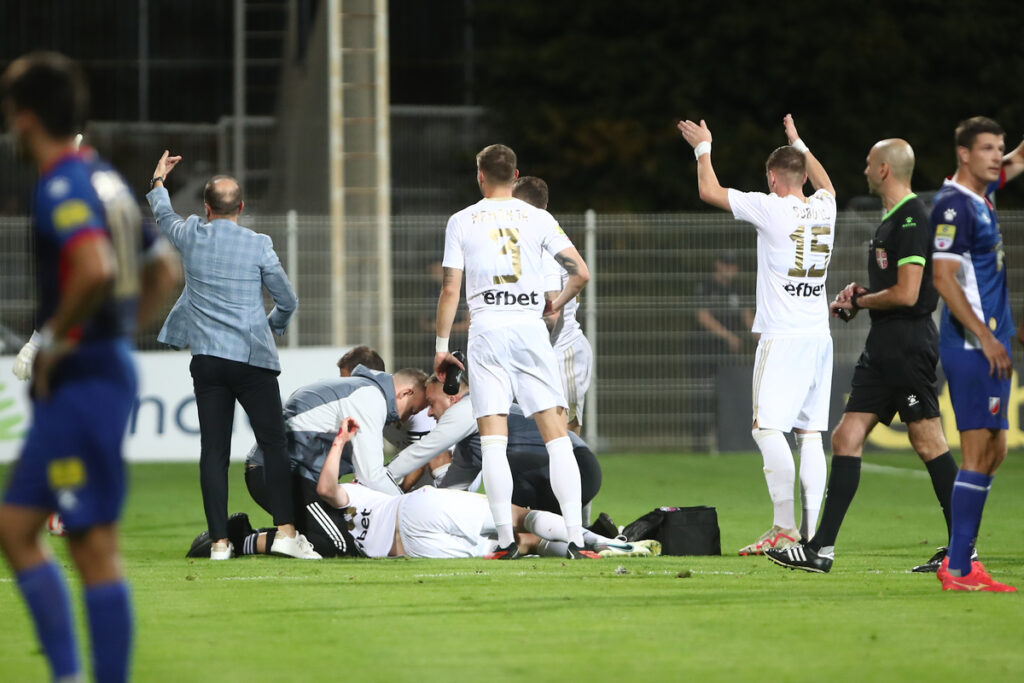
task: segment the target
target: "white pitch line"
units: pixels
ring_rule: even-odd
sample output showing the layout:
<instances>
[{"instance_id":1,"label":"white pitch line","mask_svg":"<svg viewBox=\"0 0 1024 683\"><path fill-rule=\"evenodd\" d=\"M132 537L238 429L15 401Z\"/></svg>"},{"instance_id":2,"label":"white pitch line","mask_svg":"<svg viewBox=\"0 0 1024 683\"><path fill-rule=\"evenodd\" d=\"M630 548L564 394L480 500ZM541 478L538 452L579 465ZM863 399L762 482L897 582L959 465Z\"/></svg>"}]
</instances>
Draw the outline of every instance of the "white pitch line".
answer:
<instances>
[{"instance_id":1,"label":"white pitch line","mask_svg":"<svg viewBox=\"0 0 1024 683\"><path fill-rule=\"evenodd\" d=\"M862 462L861 467L863 471L901 476L907 476L913 478L928 478L929 476L926 470L920 469L912 469Z\"/></svg>"}]
</instances>

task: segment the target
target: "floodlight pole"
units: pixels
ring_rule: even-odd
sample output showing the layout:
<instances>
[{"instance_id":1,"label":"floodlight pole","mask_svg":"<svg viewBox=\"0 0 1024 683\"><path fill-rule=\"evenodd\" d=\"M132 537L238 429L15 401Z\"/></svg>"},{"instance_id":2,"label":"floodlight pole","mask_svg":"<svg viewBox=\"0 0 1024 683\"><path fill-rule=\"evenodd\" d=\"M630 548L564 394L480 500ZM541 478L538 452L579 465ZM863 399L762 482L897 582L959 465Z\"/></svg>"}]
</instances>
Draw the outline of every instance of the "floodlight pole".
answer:
<instances>
[{"instance_id":1,"label":"floodlight pole","mask_svg":"<svg viewBox=\"0 0 1024 683\"><path fill-rule=\"evenodd\" d=\"M244 188L245 184L245 138L244 129L246 113L245 109L245 0L234 0L234 47L233 70L234 119L233 142L233 166L235 178L240 186Z\"/></svg>"},{"instance_id":2,"label":"floodlight pole","mask_svg":"<svg viewBox=\"0 0 1024 683\"><path fill-rule=\"evenodd\" d=\"M345 216L346 208L345 195L343 78L342 15L341 0L327 0L328 80L329 201L331 228L331 283L332 345L339 346L345 344L347 306L346 302L345 231Z\"/></svg>"}]
</instances>

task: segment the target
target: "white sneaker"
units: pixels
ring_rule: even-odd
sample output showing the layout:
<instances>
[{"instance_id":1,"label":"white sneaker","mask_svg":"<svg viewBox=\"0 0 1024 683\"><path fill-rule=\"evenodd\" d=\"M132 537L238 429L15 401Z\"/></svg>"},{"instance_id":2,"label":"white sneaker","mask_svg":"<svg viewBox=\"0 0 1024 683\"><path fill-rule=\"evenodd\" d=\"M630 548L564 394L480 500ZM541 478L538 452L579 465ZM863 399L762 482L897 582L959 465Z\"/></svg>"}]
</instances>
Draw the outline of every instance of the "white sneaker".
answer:
<instances>
[{"instance_id":1,"label":"white sneaker","mask_svg":"<svg viewBox=\"0 0 1024 683\"><path fill-rule=\"evenodd\" d=\"M762 555L768 549L783 550L798 545L803 538L797 529L785 529L773 524L773 527L759 537L757 541L739 550L738 554L742 556L751 555Z\"/></svg>"},{"instance_id":2,"label":"white sneaker","mask_svg":"<svg viewBox=\"0 0 1024 683\"><path fill-rule=\"evenodd\" d=\"M228 542L218 542L211 544L210 560L227 560L232 558L234 549L232 543Z\"/></svg>"},{"instance_id":3,"label":"white sneaker","mask_svg":"<svg viewBox=\"0 0 1024 683\"><path fill-rule=\"evenodd\" d=\"M270 550L271 554L281 556L286 556L301 559L322 559L322 556L314 550L312 544L301 534L297 533L295 537L288 537L279 532L276 535Z\"/></svg>"}]
</instances>

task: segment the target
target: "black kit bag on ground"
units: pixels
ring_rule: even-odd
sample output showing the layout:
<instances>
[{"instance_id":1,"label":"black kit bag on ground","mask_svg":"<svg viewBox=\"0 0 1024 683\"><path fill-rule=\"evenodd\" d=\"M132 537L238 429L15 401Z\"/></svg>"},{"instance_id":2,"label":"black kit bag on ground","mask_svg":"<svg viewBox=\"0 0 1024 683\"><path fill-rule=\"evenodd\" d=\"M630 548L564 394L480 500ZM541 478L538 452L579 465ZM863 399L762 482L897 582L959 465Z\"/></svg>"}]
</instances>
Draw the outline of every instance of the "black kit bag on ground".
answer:
<instances>
[{"instance_id":1,"label":"black kit bag on ground","mask_svg":"<svg viewBox=\"0 0 1024 683\"><path fill-rule=\"evenodd\" d=\"M646 539L654 539L662 543L662 555L721 555L720 532L715 508L710 506L695 506L693 507L660 507L641 517L622 529L622 533L628 541L636 541Z\"/></svg>"}]
</instances>

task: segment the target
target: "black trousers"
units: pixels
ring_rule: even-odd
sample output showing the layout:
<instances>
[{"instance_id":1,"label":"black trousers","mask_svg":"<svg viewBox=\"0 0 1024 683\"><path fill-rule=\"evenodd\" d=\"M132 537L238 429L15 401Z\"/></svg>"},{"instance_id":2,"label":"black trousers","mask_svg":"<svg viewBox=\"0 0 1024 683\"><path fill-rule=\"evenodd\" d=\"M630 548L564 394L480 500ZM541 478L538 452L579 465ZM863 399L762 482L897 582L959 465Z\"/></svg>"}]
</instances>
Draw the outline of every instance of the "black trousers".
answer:
<instances>
[{"instance_id":1,"label":"black trousers","mask_svg":"<svg viewBox=\"0 0 1024 683\"><path fill-rule=\"evenodd\" d=\"M321 501L316 492L316 483L294 471L290 477L294 510L294 523L298 531L304 535L322 557L331 557L362 556L351 534L343 511ZM269 512L269 493L267 485L267 472L263 466L246 466L245 479L250 494L255 502Z\"/></svg>"},{"instance_id":2,"label":"black trousers","mask_svg":"<svg viewBox=\"0 0 1024 683\"><path fill-rule=\"evenodd\" d=\"M519 506L561 514L561 507L551 488L549 458L545 449L530 448L519 450L509 447L507 454L513 481L512 503ZM602 481L602 473L598 460L592 451L583 445L573 449L580 473L581 483L581 502L585 506L598 494ZM465 488L474 480L481 470L481 463L459 460L459 449L439 488Z\"/></svg>"},{"instance_id":3,"label":"black trousers","mask_svg":"<svg viewBox=\"0 0 1024 683\"><path fill-rule=\"evenodd\" d=\"M249 418L257 443L263 452L268 482L268 505L275 525L290 524L294 521L284 421L277 372L239 362L206 355L195 355L190 366L198 412L201 436L200 479L205 514L211 539L227 538L228 471L235 401L239 402Z\"/></svg>"}]
</instances>

